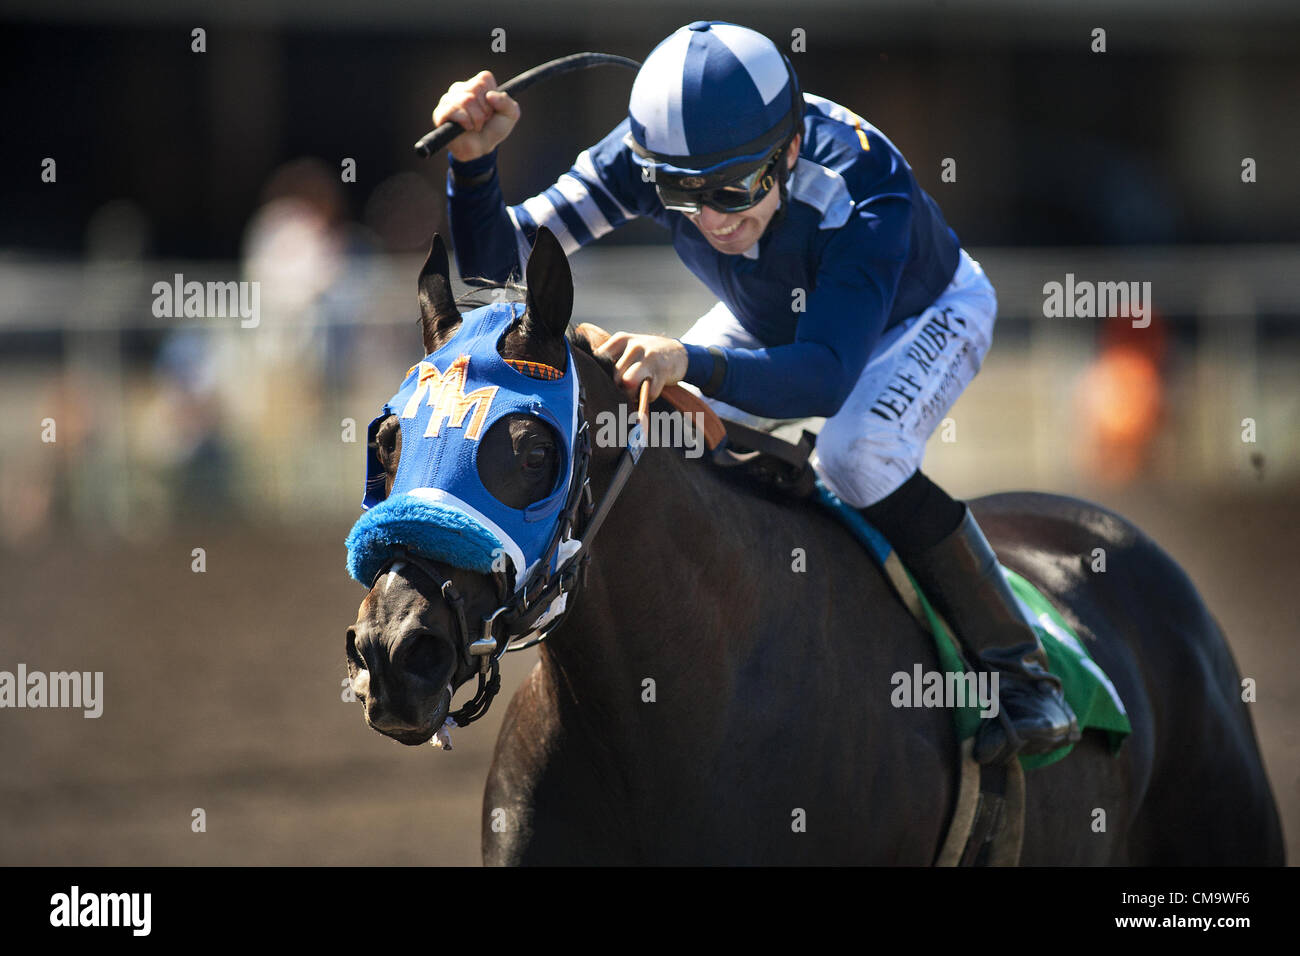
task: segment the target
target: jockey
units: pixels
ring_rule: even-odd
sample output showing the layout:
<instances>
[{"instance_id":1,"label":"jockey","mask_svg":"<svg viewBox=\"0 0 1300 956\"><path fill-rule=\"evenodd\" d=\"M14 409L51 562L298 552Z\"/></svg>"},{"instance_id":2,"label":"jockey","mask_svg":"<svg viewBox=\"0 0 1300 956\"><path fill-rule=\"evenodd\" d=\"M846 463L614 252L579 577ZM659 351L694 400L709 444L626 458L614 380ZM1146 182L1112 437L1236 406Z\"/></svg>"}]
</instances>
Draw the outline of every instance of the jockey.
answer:
<instances>
[{"instance_id":1,"label":"jockey","mask_svg":"<svg viewBox=\"0 0 1300 956\"><path fill-rule=\"evenodd\" d=\"M694 385L724 417L743 420L825 416L812 463L826 485L882 532L955 631L976 666L999 673L1000 719L982 722L974 757L985 764L1047 751L1078 739L1078 726L1033 629L1025 620L972 513L920 471L926 440L979 369L990 344L996 313L996 293L977 262L968 255L895 146L862 117L820 96L802 92L789 60L763 34L733 24L699 20L670 34L646 59L634 82L626 120L586 151L552 187L517 206L505 205L496 171L496 150L520 117L519 107L487 71L450 87L433 112L434 126L453 120L467 130L452 143L448 187L451 228L461 274L501 281L520 271L539 227L548 226L569 253L641 215L668 229L680 259L720 300L679 339L618 332L601 347L630 393L648 379L652 399L668 384Z\"/></svg>"}]
</instances>

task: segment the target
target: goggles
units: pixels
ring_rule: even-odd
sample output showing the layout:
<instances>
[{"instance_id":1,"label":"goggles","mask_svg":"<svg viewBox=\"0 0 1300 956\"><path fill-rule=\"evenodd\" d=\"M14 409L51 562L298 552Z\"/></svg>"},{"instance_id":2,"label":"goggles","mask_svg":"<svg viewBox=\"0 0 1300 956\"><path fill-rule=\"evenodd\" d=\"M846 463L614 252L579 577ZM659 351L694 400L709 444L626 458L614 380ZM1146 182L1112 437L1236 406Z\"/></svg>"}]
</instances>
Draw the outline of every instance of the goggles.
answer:
<instances>
[{"instance_id":1,"label":"goggles","mask_svg":"<svg viewBox=\"0 0 1300 956\"><path fill-rule=\"evenodd\" d=\"M686 214L699 214L705 205L721 213L735 213L747 210L761 202L776 184L776 166L785 151L782 147L765 164L740 179L727 184L707 189L685 188L695 177L684 177L669 184L656 183L656 189L660 200L665 209Z\"/></svg>"}]
</instances>

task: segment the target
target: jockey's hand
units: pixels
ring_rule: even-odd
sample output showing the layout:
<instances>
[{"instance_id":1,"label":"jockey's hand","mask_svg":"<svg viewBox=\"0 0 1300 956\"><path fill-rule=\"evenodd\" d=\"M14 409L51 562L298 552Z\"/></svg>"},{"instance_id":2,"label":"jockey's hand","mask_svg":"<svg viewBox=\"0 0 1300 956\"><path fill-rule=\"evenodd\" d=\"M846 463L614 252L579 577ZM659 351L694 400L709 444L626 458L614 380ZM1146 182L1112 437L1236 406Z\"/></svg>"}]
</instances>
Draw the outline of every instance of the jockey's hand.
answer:
<instances>
[{"instance_id":1,"label":"jockey's hand","mask_svg":"<svg viewBox=\"0 0 1300 956\"><path fill-rule=\"evenodd\" d=\"M520 109L516 101L507 94L499 91L493 74L489 71L483 71L467 81L453 83L434 109L432 118L435 128L446 122L455 122L465 128L466 132L457 137L448 148L455 160L465 162L490 153L510 134L520 116Z\"/></svg>"},{"instance_id":2,"label":"jockey's hand","mask_svg":"<svg viewBox=\"0 0 1300 956\"><path fill-rule=\"evenodd\" d=\"M614 360L616 369L616 381L634 397L638 397L641 382L648 379L651 402L658 398L664 387L680 382L687 372L688 356L685 347L678 340L660 336L616 332L595 353Z\"/></svg>"}]
</instances>

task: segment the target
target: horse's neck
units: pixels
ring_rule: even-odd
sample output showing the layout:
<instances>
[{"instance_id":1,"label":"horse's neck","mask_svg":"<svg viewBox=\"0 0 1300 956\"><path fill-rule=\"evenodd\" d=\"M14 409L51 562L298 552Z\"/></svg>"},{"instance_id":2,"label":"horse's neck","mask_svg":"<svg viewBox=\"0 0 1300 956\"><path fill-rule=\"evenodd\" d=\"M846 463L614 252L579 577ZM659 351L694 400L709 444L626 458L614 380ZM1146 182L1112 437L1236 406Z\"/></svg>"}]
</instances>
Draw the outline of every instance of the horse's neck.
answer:
<instances>
[{"instance_id":1,"label":"horse's neck","mask_svg":"<svg viewBox=\"0 0 1300 956\"><path fill-rule=\"evenodd\" d=\"M801 545L804 514L757 499L723 479L704 460L687 460L675 449L647 449L594 541L586 582L568 622L543 648L543 660L568 734L584 735L591 747L615 761L629 753L608 751L608 740L622 741L634 758L638 747L663 748L680 756L679 766L699 765L689 758L709 753L723 729L737 688L736 673L758 642L770 637L772 624L799 602L790 595L789 540Z\"/></svg>"},{"instance_id":2,"label":"horse's neck","mask_svg":"<svg viewBox=\"0 0 1300 956\"><path fill-rule=\"evenodd\" d=\"M735 643L748 638L741 610L730 603L756 601L777 573L770 550L756 546L752 515L746 522L743 509L755 507L751 498L725 485L703 461L686 461L678 450L647 448L593 544L586 583L570 619L543 649L560 697L575 707L575 721L595 733L610 734L623 727L634 735L652 701L670 701L693 726L712 726L710 710L727 706L724 699Z\"/></svg>"}]
</instances>

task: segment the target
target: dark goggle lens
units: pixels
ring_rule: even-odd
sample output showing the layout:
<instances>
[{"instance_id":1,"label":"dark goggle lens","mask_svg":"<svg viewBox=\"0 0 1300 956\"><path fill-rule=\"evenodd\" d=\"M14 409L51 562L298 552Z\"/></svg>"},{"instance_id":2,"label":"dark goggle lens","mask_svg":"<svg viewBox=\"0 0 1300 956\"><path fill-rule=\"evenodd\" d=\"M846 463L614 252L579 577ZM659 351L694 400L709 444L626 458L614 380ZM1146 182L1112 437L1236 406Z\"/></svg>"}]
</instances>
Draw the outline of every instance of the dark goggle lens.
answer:
<instances>
[{"instance_id":1,"label":"dark goggle lens","mask_svg":"<svg viewBox=\"0 0 1300 956\"><path fill-rule=\"evenodd\" d=\"M774 162L761 167L735 183L703 191L685 190L662 184L656 186L659 197L666 209L687 212L698 212L703 204L725 213L744 211L762 201L775 183L772 173Z\"/></svg>"}]
</instances>

